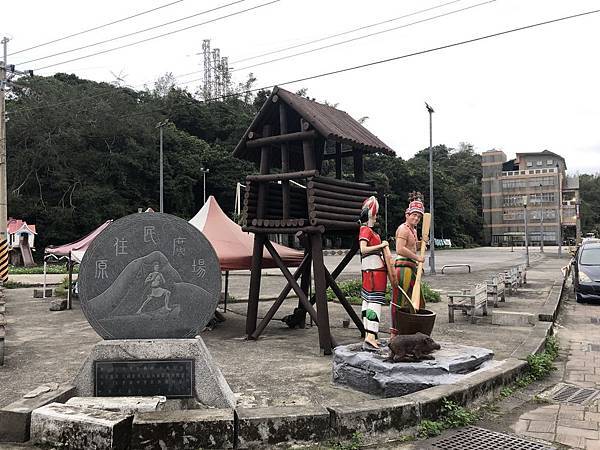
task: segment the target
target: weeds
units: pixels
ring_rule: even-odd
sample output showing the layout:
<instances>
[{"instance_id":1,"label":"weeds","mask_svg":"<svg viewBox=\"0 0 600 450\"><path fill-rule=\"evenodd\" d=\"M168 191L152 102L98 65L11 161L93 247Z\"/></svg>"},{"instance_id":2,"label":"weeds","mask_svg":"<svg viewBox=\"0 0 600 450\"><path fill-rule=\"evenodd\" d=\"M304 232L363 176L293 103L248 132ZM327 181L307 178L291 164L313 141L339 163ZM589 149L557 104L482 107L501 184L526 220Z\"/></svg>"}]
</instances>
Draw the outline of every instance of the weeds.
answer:
<instances>
[{"instance_id":1,"label":"weeds","mask_svg":"<svg viewBox=\"0 0 600 450\"><path fill-rule=\"evenodd\" d=\"M9 280L3 283L3 287L7 289L12 289L27 288L34 287L37 285L35 284L17 282L10 280Z\"/></svg>"},{"instance_id":2,"label":"weeds","mask_svg":"<svg viewBox=\"0 0 600 450\"><path fill-rule=\"evenodd\" d=\"M363 434L359 432L354 432L350 440L349 441L332 443L331 446L326 447L327 449L336 450L359 450L361 447L363 439Z\"/></svg>"},{"instance_id":3,"label":"weeds","mask_svg":"<svg viewBox=\"0 0 600 450\"><path fill-rule=\"evenodd\" d=\"M478 420L479 416L476 412L459 405L451 400L444 399L441 407L442 415L437 421L427 420L422 420L419 426L417 434L419 438L426 438L436 436L440 434L447 429L463 427L472 424Z\"/></svg>"},{"instance_id":4,"label":"weeds","mask_svg":"<svg viewBox=\"0 0 600 450\"><path fill-rule=\"evenodd\" d=\"M60 284L54 289L55 296L65 298L67 297L68 285L68 277L64 277Z\"/></svg>"},{"instance_id":5,"label":"weeds","mask_svg":"<svg viewBox=\"0 0 600 450\"><path fill-rule=\"evenodd\" d=\"M25 267L9 265L9 274L13 275L34 274L43 274L43 265L31 267ZM46 274L67 274L68 270L65 264L48 264ZM73 273L78 273L78 266L76 265L73 269Z\"/></svg>"}]
</instances>

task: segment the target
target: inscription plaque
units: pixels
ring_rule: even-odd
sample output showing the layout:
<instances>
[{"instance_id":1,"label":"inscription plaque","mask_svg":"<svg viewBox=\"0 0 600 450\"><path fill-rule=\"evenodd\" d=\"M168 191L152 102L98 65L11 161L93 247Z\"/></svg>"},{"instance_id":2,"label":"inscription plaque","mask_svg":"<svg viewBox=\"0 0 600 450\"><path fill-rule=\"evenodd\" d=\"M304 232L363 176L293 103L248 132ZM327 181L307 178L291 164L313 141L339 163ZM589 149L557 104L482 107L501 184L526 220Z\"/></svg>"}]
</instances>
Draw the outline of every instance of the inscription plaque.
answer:
<instances>
[{"instance_id":1,"label":"inscription plaque","mask_svg":"<svg viewBox=\"0 0 600 450\"><path fill-rule=\"evenodd\" d=\"M131 396L149 396L162 395L168 398L193 398L194 363L193 359L179 359L177 360L142 360L98 361L94 362L95 386L95 396L100 397Z\"/></svg>"},{"instance_id":2,"label":"inscription plaque","mask_svg":"<svg viewBox=\"0 0 600 450\"><path fill-rule=\"evenodd\" d=\"M95 238L83 257L79 274L80 296L82 310L94 330L105 339L192 338L202 330L213 316L218 302L221 289L221 276L218 257L213 247L203 234L183 219L171 215L158 213L139 213L127 216L114 222Z\"/></svg>"}]
</instances>

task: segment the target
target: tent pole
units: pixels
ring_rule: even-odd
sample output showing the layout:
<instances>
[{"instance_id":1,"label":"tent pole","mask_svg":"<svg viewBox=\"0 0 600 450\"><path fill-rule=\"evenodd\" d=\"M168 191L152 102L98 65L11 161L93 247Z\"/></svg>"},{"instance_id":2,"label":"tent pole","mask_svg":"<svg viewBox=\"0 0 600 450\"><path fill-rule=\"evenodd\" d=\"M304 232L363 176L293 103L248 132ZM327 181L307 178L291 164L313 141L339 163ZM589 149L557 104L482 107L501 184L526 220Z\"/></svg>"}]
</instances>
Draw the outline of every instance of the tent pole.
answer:
<instances>
[{"instance_id":1,"label":"tent pole","mask_svg":"<svg viewBox=\"0 0 600 450\"><path fill-rule=\"evenodd\" d=\"M224 312L227 312L227 305L228 293L229 275L229 271L225 271L225 287L224 306Z\"/></svg>"},{"instance_id":2,"label":"tent pole","mask_svg":"<svg viewBox=\"0 0 600 450\"><path fill-rule=\"evenodd\" d=\"M72 274L72 267L73 269L72 260L72 256L71 251L69 251L68 268L68 279L67 300L67 309L72 309L71 300L71 294Z\"/></svg>"},{"instance_id":3,"label":"tent pole","mask_svg":"<svg viewBox=\"0 0 600 450\"><path fill-rule=\"evenodd\" d=\"M46 284L47 265L47 261L45 257L44 260L44 266L43 289L43 294L42 298L45 299L46 297Z\"/></svg>"}]
</instances>

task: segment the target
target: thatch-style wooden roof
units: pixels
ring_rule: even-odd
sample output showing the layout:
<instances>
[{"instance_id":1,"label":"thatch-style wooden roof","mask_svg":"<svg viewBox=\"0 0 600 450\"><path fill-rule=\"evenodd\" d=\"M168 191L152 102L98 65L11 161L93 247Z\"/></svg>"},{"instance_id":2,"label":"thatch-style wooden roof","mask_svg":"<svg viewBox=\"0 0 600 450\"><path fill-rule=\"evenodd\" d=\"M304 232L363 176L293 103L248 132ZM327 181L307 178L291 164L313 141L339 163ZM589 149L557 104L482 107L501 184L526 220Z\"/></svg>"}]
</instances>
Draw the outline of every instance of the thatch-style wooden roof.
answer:
<instances>
[{"instance_id":1,"label":"thatch-style wooden roof","mask_svg":"<svg viewBox=\"0 0 600 450\"><path fill-rule=\"evenodd\" d=\"M260 148L247 148L248 135L252 132L260 137L264 124L272 124L271 135L281 134L278 128L278 121L279 111L278 102L281 101L288 106L287 119L289 133L303 131L299 128L301 118L316 130L322 140L341 143L361 150L365 153L382 153L391 155L395 154L393 150L351 116L345 112L330 106L313 101L276 86L232 153L239 158L257 162L260 158ZM316 147L316 151L322 151L322 148Z\"/></svg>"}]
</instances>

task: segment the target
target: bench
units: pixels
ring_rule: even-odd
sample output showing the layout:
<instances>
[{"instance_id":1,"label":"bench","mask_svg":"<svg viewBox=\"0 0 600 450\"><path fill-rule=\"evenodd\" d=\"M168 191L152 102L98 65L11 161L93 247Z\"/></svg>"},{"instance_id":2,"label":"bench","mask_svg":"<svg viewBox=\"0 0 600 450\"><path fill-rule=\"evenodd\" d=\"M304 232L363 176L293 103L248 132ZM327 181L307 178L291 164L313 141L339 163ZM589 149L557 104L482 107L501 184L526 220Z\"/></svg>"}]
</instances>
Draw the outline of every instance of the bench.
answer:
<instances>
[{"instance_id":1,"label":"bench","mask_svg":"<svg viewBox=\"0 0 600 450\"><path fill-rule=\"evenodd\" d=\"M517 268L517 274L519 287L521 287L526 284L527 284L527 274L526 265L524 264L520 264Z\"/></svg>"},{"instance_id":2,"label":"bench","mask_svg":"<svg viewBox=\"0 0 600 450\"><path fill-rule=\"evenodd\" d=\"M482 307L483 315L487 317L487 286L485 283L481 283L470 289L466 289L459 292L450 292L447 294L449 303L448 302L449 323L454 323L454 312L457 308L461 310L466 314L471 313L471 323L475 323L475 310Z\"/></svg>"},{"instance_id":3,"label":"bench","mask_svg":"<svg viewBox=\"0 0 600 450\"><path fill-rule=\"evenodd\" d=\"M471 273L471 268L470 264L447 264L449 265L444 265L441 270L441 273L444 274L444 269L452 267L467 267L468 269L468 273Z\"/></svg>"},{"instance_id":4,"label":"bench","mask_svg":"<svg viewBox=\"0 0 600 450\"><path fill-rule=\"evenodd\" d=\"M506 288L511 296L517 289L518 285L518 272L517 267L513 267L504 273L504 278L505 290Z\"/></svg>"},{"instance_id":5,"label":"bench","mask_svg":"<svg viewBox=\"0 0 600 450\"><path fill-rule=\"evenodd\" d=\"M498 302L505 302L505 292L504 273L499 273L486 280L487 287L487 291L488 299L492 301L493 306L496 307Z\"/></svg>"}]
</instances>

